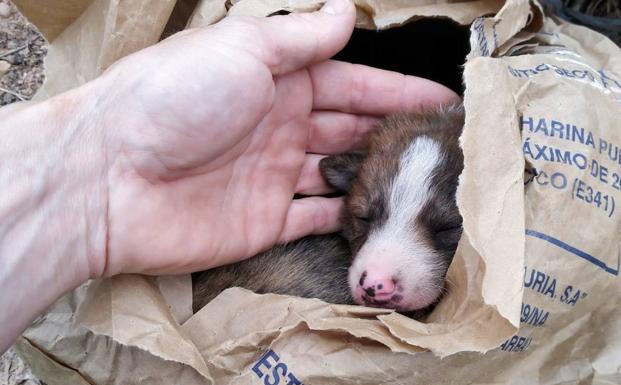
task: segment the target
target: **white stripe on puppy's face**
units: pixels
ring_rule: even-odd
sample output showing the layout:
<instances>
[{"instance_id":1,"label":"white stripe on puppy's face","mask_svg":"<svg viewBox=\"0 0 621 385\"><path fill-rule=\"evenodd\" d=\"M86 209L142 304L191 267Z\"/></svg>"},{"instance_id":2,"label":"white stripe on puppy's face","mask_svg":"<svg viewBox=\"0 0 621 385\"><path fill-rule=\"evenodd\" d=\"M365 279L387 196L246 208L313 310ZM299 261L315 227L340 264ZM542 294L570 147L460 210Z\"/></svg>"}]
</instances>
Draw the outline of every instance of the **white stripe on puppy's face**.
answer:
<instances>
[{"instance_id":1,"label":"white stripe on puppy's face","mask_svg":"<svg viewBox=\"0 0 621 385\"><path fill-rule=\"evenodd\" d=\"M445 266L437 266L441 259L429 241L424 229L420 229L416 219L423 208L432 197L431 186L434 172L442 162L443 156L440 144L427 136L420 136L413 141L400 156L398 171L391 182L387 205L387 218L383 224L371 230L366 241L357 254L352 265L349 278L355 300L359 303L373 304L405 310L423 308L436 300L443 288L437 284L439 275L443 273ZM389 280L394 281L395 289L394 295L382 299L377 296L369 297L368 287L375 282L385 282Z\"/></svg>"},{"instance_id":2,"label":"white stripe on puppy's face","mask_svg":"<svg viewBox=\"0 0 621 385\"><path fill-rule=\"evenodd\" d=\"M388 219L384 226L387 231L403 230L412 222L429 198L433 172L440 163L442 159L440 144L428 137L422 135L412 142L400 157L398 173L391 186Z\"/></svg>"}]
</instances>

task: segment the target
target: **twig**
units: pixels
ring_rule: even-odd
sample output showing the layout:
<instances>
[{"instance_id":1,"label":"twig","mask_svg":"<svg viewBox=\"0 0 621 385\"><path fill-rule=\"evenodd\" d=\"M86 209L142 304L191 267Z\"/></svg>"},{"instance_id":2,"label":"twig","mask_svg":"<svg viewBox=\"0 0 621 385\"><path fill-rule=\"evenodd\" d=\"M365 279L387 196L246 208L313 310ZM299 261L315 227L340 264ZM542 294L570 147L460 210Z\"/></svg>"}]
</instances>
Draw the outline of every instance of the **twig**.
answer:
<instances>
[{"instance_id":1,"label":"twig","mask_svg":"<svg viewBox=\"0 0 621 385\"><path fill-rule=\"evenodd\" d=\"M10 94L16 97L22 101L26 101L27 100L26 96L20 94L10 90L0 87L0 92L2 92Z\"/></svg>"},{"instance_id":2,"label":"twig","mask_svg":"<svg viewBox=\"0 0 621 385\"><path fill-rule=\"evenodd\" d=\"M0 54L0 59L4 57L18 52L24 49L29 47L30 43L27 43L27 44L5 52L1 53Z\"/></svg>"}]
</instances>

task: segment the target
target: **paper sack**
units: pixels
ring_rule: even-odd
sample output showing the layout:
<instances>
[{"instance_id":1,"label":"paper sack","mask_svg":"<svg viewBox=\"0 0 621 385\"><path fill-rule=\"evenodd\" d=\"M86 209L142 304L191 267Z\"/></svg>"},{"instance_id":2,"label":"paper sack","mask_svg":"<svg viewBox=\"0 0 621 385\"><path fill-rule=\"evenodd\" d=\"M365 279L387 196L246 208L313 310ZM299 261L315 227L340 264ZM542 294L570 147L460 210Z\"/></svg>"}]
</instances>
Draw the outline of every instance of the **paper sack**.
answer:
<instances>
[{"instance_id":1,"label":"paper sack","mask_svg":"<svg viewBox=\"0 0 621 385\"><path fill-rule=\"evenodd\" d=\"M621 50L603 35L544 16L540 6L525 0L448 2L359 0L357 28L391 29L429 17L447 18L469 27L471 48L464 70L466 123L461 140L466 165L458 188L458 204L464 220L464 233L448 274L449 292L424 324L387 310L327 304L317 300L274 295L259 295L237 288L227 290L195 315L191 313L191 282L189 276L171 277L122 276L87 283L61 299L26 331L16 346L40 378L49 384L350 384L612 384L621 382L621 285L618 277L621 257L621 98ZM59 1L46 1L53 10L67 9L63 16L40 18L39 26L52 41L46 65L48 80L37 98L46 98L92 79L119 58L158 41L175 5L175 0L123 0ZM228 15L267 16L279 11L309 12L322 5L316 0L204 1L198 3L190 23L192 27L213 23ZM47 5L22 0L15 2L34 22Z\"/></svg>"}]
</instances>

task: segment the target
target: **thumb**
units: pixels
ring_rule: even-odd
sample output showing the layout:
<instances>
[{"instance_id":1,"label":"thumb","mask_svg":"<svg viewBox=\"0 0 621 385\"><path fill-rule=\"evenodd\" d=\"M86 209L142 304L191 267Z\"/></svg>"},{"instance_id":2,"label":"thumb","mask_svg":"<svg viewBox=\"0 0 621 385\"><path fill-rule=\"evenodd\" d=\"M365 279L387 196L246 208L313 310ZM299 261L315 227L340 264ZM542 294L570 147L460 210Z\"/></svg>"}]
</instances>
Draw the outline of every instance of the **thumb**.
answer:
<instances>
[{"instance_id":1,"label":"thumb","mask_svg":"<svg viewBox=\"0 0 621 385\"><path fill-rule=\"evenodd\" d=\"M317 62L327 60L345 46L353 30L356 16L354 4L349 0L329 0L319 11L308 13L295 13L265 18L256 19L257 35L246 41L253 46L247 48L260 60L269 67L273 74L277 75L291 72Z\"/></svg>"}]
</instances>

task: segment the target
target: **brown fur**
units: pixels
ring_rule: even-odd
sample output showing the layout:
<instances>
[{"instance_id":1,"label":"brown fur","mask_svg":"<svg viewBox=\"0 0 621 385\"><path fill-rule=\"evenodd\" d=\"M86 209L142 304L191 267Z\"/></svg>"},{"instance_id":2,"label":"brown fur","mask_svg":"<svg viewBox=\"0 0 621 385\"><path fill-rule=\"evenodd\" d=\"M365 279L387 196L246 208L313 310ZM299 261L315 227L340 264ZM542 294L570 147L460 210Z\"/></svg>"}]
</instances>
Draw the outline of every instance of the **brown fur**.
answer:
<instances>
[{"instance_id":1,"label":"brown fur","mask_svg":"<svg viewBox=\"0 0 621 385\"><path fill-rule=\"evenodd\" d=\"M295 242L275 247L267 251L245 261L193 274L193 308L195 312L199 310L225 289L237 286L246 288L260 294L265 293L285 294L302 297L317 298L327 302L338 304L353 304L347 281L347 271L350 261L350 252L347 243L337 235L324 235L307 237Z\"/></svg>"},{"instance_id":2,"label":"brown fur","mask_svg":"<svg viewBox=\"0 0 621 385\"><path fill-rule=\"evenodd\" d=\"M345 209L343 213L343 234L349 241L354 255L364 243L371 228L383 224L386 219L386 211L384 205L387 201L392 178L398 172L400 156L415 138L424 135L436 140L441 144L445 157L440 169L436 171L432 185L435 189L434 200L423 210L417 219L429 232L430 237L434 240L434 246L446 252L448 259L452 256L461 233L461 220L455 201L455 194L459 175L463 167L463 157L458 141L464 122L463 108L459 105L441 109L434 109L415 114L399 114L390 116L382 121L377 128L367 138L367 155L363 156L358 151L353 158L351 154L338 155L324 159L320 164L324 176L330 184L337 186L348 186ZM334 177L351 178L349 182Z\"/></svg>"},{"instance_id":3,"label":"brown fur","mask_svg":"<svg viewBox=\"0 0 621 385\"><path fill-rule=\"evenodd\" d=\"M223 290L235 286L241 286L259 293L274 293L317 298L333 303L353 303L348 285L347 271L353 250L354 255L364 242L371 227L380 225L386 219L385 204L391 181L398 171L400 155L417 136L425 135L439 141L444 153L443 162L434 174L432 200L424 207L415 220L426 229L429 240L443 254L447 267L454 252L461 233L461 219L455 203L455 192L459 175L463 167L463 158L458 142L464 119L462 106L456 106L441 110L431 110L417 114L404 114L388 117L367 138L366 150L328 157L321 161L320 168L328 183L347 194L345 210L342 215L344 236L350 245L337 235L307 237L299 241L276 247L248 260L235 264L193 274L194 310L199 310Z\"/></svg>"}]
</instances>

